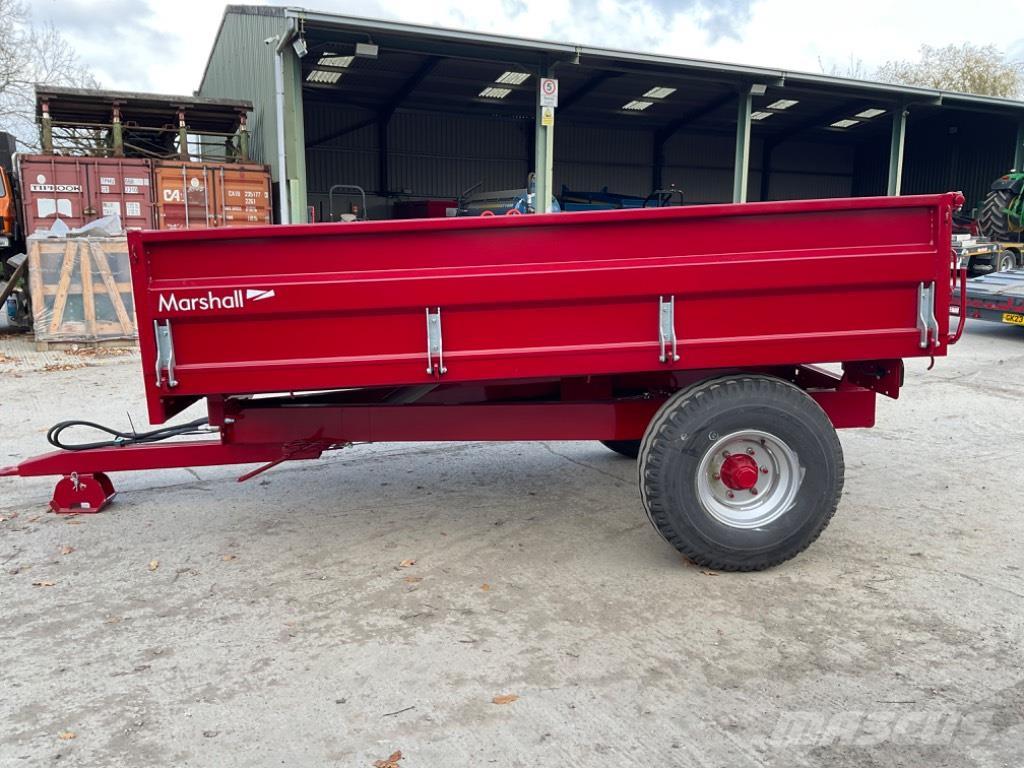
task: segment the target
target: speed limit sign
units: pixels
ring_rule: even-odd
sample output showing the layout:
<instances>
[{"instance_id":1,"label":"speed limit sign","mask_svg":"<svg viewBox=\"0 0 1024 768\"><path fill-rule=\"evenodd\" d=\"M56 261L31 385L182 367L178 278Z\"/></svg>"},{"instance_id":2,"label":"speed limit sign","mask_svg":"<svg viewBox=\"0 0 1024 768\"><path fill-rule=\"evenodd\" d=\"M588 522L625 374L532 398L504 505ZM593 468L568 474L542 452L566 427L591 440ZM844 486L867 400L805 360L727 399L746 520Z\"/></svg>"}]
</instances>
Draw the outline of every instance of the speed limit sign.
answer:
<instances>
[{"instance_id":1,"label":"speed limit sign","mask_svg":"<svg viewBox=\"0 0 1024 768\"><path fill-rule=\"evenodd\" d=\"M545 107L558 107L558 80L551 78L541 78L539 82L540 94L540 106Z\"/></svg>"}]
</instances>

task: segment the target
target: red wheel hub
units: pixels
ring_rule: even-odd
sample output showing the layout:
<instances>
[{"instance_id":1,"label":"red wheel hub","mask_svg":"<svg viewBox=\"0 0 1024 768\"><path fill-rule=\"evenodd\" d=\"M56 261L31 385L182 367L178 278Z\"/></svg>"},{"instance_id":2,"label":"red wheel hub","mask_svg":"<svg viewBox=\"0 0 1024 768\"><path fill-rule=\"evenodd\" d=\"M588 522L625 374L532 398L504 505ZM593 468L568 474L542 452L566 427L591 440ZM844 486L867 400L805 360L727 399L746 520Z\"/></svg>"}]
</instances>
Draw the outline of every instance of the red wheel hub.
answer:
<instances>
[{"instance_id":1,"label":"red wheel hub","mask_svg":"<svg viewBox=\"0 0 1024 768\"><path fill-rule=\"evenodd\" d=\"M732 454L725 459L720 471L720 476L723 483L732 490L745 490L753 488L757 481L759 472L756 461L747 454Z\"/></svg>"}]
</instances>

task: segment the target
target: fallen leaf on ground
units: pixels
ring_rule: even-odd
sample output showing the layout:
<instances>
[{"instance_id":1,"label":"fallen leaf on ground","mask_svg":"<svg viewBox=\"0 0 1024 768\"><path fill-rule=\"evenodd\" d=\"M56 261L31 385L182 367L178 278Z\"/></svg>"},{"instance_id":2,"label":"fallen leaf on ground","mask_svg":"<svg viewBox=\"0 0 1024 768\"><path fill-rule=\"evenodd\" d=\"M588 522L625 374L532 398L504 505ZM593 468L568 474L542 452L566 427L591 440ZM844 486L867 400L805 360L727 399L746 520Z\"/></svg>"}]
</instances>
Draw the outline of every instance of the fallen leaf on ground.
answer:
<instances>
[{"instance_id":1,"label":"fallen leaf on ground","mask_svg":"<svg viewBox=\"0 0 1024 768\"><path fill-rule=\"evenodd\" d=\"M65 731L58 734L58 738L65 741L72 740L76 738L76 733L69 731Z\"/></svg>"},{"instance_id":2,"label":"fallen leaf on ground","mask_svg":"<svg viewBox=\"0 0 1024 768\"><path fill-rule=\"evenodd\" d=\"M229 561L233 560L237 558L237 556L233 554L226 554L221 557L222 561Z\"/></svg>"},{"instance_id":3,"label":"fallen leaf on ground","mask_svg":"<svg viewBox=\"0 0 1024 768\"><path fill-rule=\"evenodd\" d=\"M423 577L417 576L406 576L404 579L405 582L411 584L418 583L423 581Z\"/></svg>"},{"instance_id":4,"label":"fallen leaf on ground","mask_svg":"<svg viewBox=\"0 0 1024 768\"><path fill-rule=\"evenodd\" d=\"M384 760L376 760L373 764L374 768L398 768L398 762L404 758L401 751L397 750Z\"/></svg>"},{"instance_id":5,"label":"fallen leaf on ground","mask_svg":"<svg viewBox=\"0 0 1024 768\"><path fill-rule=\"evenodd\" d=\"M719 575L718 572L707 570L703 570L700 572L704 575L709 576L715 576Z\"/></svg>"},{"instance_id":6,"label":"fallen leaf on ground","mask_svg":"<svg viewBox=\"0 0 1024 768\"><path fill-rule=\"evenodd\" d=\"M43 581L38 581L32 582L32 586L43 587L51 587L55 585L55 582L42 580Z\"/></svg>"},{"instance_id":7,"label":"fallen leaf on ground","mask_svg":"<svg viewBox=\"0 0 1024 768\"><path fill-rule=\"evenodd\" d=\"M518 695L512 694L505 694L501 695L497 695L492 699L492 703L500 705L508 704L518 700L519 699Z\"/></svg>"},{"instance_id":8,"label":"fallen leaf on ground","mask_svg":"<svg viewBox=\"0 0 1024 768\"><path fill-rule=\"evenodd\" d=\"M412 566L416 564L416 559L410 558L411 559L406 559L400 562L399 567L402 568L407 568Z\"/></svg>"},{"instance_id":9,"label":"fallen leaf on ground","mask_svg":"<svg viewBox=\"0 0 1024 768\"><path fill-rule=\"evenodd\" d=\"M488 583L484 583L480 587L482 591L486 592L490 591L491 587Z\"/></svg>"},{"instance_id":10,"label":"fallen leaf on ground","mask_svg":"<svg viewBox=\"0 0 1024 768\"><path fill-rule=\"evenodd\" d=\"M68 555L74 552L75 548L71 546L66 545L61 548L60 553L62 555Z\"/></svg>"},{"instance_id":11,"label":"fallen leaf on ground","mask_svg":"<svg viewBox=\"0 0 1024 768\"><path fill-rule=\"evenodd\" d=\"M159 561L155 559L150 561L148 568L151 571L156 571L159 566Z\"/></svg>"}]
</instances>

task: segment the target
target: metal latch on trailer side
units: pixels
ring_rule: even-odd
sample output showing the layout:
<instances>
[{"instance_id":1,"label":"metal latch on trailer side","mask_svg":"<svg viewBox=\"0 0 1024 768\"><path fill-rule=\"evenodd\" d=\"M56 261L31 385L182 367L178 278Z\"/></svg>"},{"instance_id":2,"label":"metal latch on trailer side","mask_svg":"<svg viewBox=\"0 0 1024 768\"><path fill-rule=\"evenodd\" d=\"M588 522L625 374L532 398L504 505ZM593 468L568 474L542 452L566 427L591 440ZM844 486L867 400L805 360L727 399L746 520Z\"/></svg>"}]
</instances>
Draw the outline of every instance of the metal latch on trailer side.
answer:
<instances>
[{"instance_id":1,"label":"metal latch on trailer side","mask_svg":"<svg viewBox=\"0 0 1024 768\"><path fill-rule=\"evenodd\" d=\"M170 319L161 324L159 320L154 320L154 332L156 343L156 361L155 365L156 385L159 388L163 386L165 373L168 388L175 388L178 384L174 372L175 356Z\"/></svg>"},{"instance_id":2,"label":"metal latch on trailer side","mask_svg":"<svg viewBox=\"0 0 1024 768\"><path fill-rule=\"evenodd\" d=\"M659 341L660 351L659 360L663 363L680 361L677 352L677 339L675 329L675 318L674 314L675 302L675 296L660 296L659 301Z\"/></svg>"},{"instance_id":3,"label":"metal latch on trailer side","mask_svg":"<svg viewBox=\"0 0 1024 768\"><path fill-rule=\"evenodd\" d=\"M432 312L430 308L425 309L426 321L427 347L427 362L426 373L432 376L435 372L439 375L447 374L447 369L444 365L443 358L443 347L441 313L440 307L436 307Z\"/></svg>"},{"instance_id":4,"label":"metal latch on trailer side","mask_svg":"<svg viewBox=\"0 0 1024 768\"><path fill-rule=\"evenodd\" d=\"M935 313L935 282L927 283L919 283L918 295L917 328L920 334L919 347L926 350L930 346L939 346L939 328Z\"/></svg>"}]
</instances>

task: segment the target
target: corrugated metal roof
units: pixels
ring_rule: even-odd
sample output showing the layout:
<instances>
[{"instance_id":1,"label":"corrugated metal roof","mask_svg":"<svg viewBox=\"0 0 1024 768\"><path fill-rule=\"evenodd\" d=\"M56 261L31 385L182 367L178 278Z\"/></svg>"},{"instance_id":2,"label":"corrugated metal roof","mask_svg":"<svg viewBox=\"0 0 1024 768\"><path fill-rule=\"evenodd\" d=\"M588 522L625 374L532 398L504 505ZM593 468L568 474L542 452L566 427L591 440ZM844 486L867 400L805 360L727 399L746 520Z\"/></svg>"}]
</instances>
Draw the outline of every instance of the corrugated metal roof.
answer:
<instances>
[{"instance_id":1,"label":"corrugated metal roof","mask_svg":"<svg viewBox=\"0 0 1024 768\"><path fill-rule=\"evenodd\" d=\"M567 43L515 37L306 10L301 8L287 8L284 16L301 20L308 24L347 30L371 30L377 34L390 33L406 37L453 43L470 44L542 54L554 60L569 61L598 69L603 62L642 65L646 68L659 67L668 70L683 70L698 74L710 74L734 80L780 85L815 86L862 95L883 94L893 98L989 108L1024 113L1024 101L928 88L876 82L759 66L744 65Z\"/></svg>"}]
</instances>

